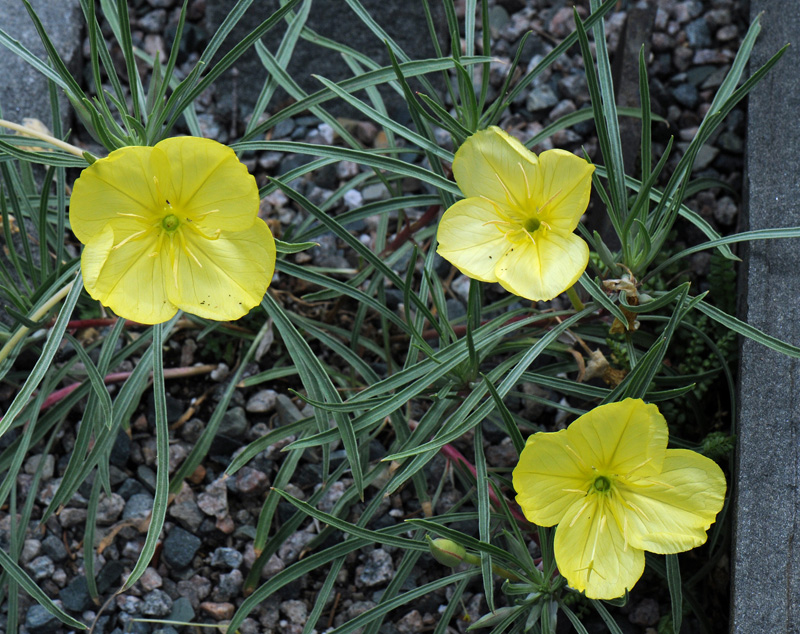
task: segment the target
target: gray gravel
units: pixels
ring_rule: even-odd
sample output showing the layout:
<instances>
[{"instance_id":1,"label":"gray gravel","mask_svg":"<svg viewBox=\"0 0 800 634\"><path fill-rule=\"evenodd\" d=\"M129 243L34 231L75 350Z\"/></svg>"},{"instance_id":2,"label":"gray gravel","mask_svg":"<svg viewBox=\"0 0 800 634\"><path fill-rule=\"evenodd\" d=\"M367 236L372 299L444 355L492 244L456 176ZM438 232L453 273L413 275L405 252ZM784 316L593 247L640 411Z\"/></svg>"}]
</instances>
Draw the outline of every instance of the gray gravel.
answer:
<instances>
[{"instance_id":1,"label":"gray gravel","mask_svg":"<svg viewBox=\"0 0 800 634\"><path fill-rule=\"evenodd\" d=\"M160 551L141 580L106 611L106 631L171 632L171 628L131 621L142 616L183 620L224 621L242 603L242 584L256 558L253 543L261 505L286 453L281 451L294 437L270 445L232 478L220 477L238 448L276 427L303 418L302 406L277 383L238 390L208 458L170 503ZM746 28L739 3L732 0L690 1L657 0L649 68L654 109L670 126L654 126L654 152L662 151L670 134L675 134L678 152L668 163L673 167L700 122ZM88 492L83 490L56 517L27 536L20 561L50 596L60 598L65 608L78 617L86 610L94 609L84 576L82 538ZM489 91L496 94L525 31L534 30L523 51L521 69L531 67L571 30L572 10L562 2L547 0L494 0L490 16L493 41ZM112 496L101 496L96 543L122 520L141 521L152 509L155 478L151 407L135 414L130 434L120 433L112 453ZM499 125L525 142L559 117L589 106L589 95L576 49L546 71L503 116ZM374 606L394 573L403 554L387 547L349 556L336 585L342 596L333 621L334 627ZM258 607L240 628L243 633L302 631L321 579L308 575ZM348 191L329 211L337 213L388 197L385 185L347 186L364 170L354 163L344 162L295 181L292 186L321 205L340 186ZM738 108L694 164L694 176L718 178L737 189L741 183L744 118ZM164 50L180 4L172 0L138 0L131 2L135 44L148 51ZM145 536L132 526L122 527L98 559L105 593L115 590L140 553ZM448 594L443 591L389 616L386 632L414 632L432 628ZM714 191L698 194L689 204L722 233L732 231L738 222L739 201L727 193ZM330 127L305 114L282 122L271 130L271 139L340 144ZM331 234L318 236L319 247L289 257L299 264L345 268L359 265L350 250ZM230 119L219 117L217 103L225 97L211 88L198 99L198 112L205 135L224 142L243 133L243 115L234 131ZM269 557L259 576L266 581L297 560L318 532L314 522L307 522ZM50 502L65 468L76 434L67 430L54 456L45 457L43 482L36 499L37 509ZM200 409L170 435L172 469L186 458L207 424L209 409ZM259 183L310 161L311 157L263 151L247 158ZM555 146L599 156L592 125L577 125L534 147L536 153ZM305 213L278 191L263 201L262 212L286 232L305 218ZM306 452L293 482L284 489L305 500L320 483L319 458ZM392 524L420 510L410 490L393 495L375 523ZM630 632L644 632L669 610L646 598L631 606ZM508 467L515 454L508 440L487 438L486 457L492 467ZM32 634L54 631L51 617L36 604L25 603L25 629ZM189 34L198 50L206 43L201 27L206 0L189 0ZM382 143L375 124L356 121L351 132L369 149ZM476 618L488 610L479 583L463 596L467 612ZM203 356L203 340L186 338L175 352L190 362ZM174 424L191 404L177 392L168 396L169 420ZM447 305L455 315L467 296L468 282L457 277L450 286L458 293ZM351 482L335 482L318 507L330 511ZM611 45L619 41L625 12L612 15L607 28ZM370 246L375 227L368 219L349 227ZM411 575L419 585L437 577L426 562ZM459 500L463 492L447 485L438 511ZM179 60L179 71L185 74L196 59L196 50L185 50ZM0 510L0 547L8 549L7 518ZM34 454L24 463L24 477L32 476L42 459ZM295 509L282 501L275 514L284 523ZM231 369L221 362L211 380L223 382ZM437 133L443 147L453 146L448 134ZM423 193L421 186L408 182L407 193ZM348 519L355 522L362 508L355 504ZM211 391L207 404L216 405L220 393ZM441 472L444 460L434 460L430 467ZM425 210L407 210L412 221ZM408 124L406 113L397 113L398 120ZM267 369L254 363L251 374ZM376 440L381 456L388 450Z\"/></svg>"}]
</instances>

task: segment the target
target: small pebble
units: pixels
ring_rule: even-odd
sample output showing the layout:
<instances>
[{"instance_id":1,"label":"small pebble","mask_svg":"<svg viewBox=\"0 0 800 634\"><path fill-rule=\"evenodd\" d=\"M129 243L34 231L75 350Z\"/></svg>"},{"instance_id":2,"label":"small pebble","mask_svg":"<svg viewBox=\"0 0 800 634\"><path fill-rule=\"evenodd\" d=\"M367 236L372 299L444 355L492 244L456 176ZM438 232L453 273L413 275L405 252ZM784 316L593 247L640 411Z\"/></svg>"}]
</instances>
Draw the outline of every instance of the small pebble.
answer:
<instances>
[{"instance_id":1,"label":"small pebble","mask_svg":"<svg viewBox=\"0 0 800 634\"><path fill-rule=\"evenodd\" d=\"M191 565L195 555L203 543L200 538L178 527L173 527L167 536L163 543L162 556L164 560L170 567L180 570L187 568Z\"/></svg>"},{"instance_id":2,"label":"small pebble","mask_svg":"<svg viewBox=\"0 0 800 634\"><path fill-rule=\"evenodd\" d=\"M162 587L163 582L161 575L153 567L148 567L139 579L139 582L146 593Z\"/></svg>"},{"instance_id":3,"label":"small pebble","mask_svg":"<svg viewBox=\"0 0 800 634\"><path fill-rule=\"evenodd\" d=\"M308 609L304 601L296 600L289 600L281 603L280 606L280 611L288 618L290 622L300 625L304 625L308 616Z\"/></svg>"},{"instance_id":4,"label":"small pebble","mask_svg":"<svg viewBox=\"0 0 800 634\"><path fill-rule=\"evenodd\" d=\"M198 495L197 500L198 507L206 514L220 518L225 517L228 511L227 488L225 478L218 478L207 487L205 492Z\"/></svg>"},{"instance_id":5,"label":"small pebble","mask_svg":"<svg viewBox=\"0 0 800 634\"><path fill-rule=\"evenodd\" d=\"M230 373L230 368L224 363L219 363L216 369L210 373L210 378L214 381L219 382L225 380Z\"/></svg>"},{"instance_id":6,"label":"small pebble","mask_svg":"<svg viewBox=\"0 0 800 634\"><path fill-rule=\"evenodd\" d=\"M173 602L167 593L160 589L156 589L145 595L141 608L142 615L152 617L164 617L170 614Z\"/></svg>"},{"instance_id":7,"label":"small pebble","mask_svg":"<svg viewBox=\"0 0 800 634\"><path fill-rule=\"evenodd\" d=\"M260 470L245 466L240 469L236 474L235 479L236 490L241 494L250 496L262 494L269 487L269 479L267 475Z\"/></svg>"},{"instance_id":8,"label":"small pebble","mask_svg":"<svg viewBox=\"0 0 800 634\"><path fill-rule=\"evenodd\" d=\"M394 575L394 567L392 557L385 550L378 548L369 553L362 571L358 577L358 582L363 586L371 587L383 584L389 582Z\"/></svg>"},{"instance_id":9,"label":"small pebble","mask_svg":"<svg viewBox=\"0 0 800 634\"><path fill-rule=\"evenodd\" d=\"M235 611L235 607L233 604L226 602L204 602L199 605L200 609L213 618L218 621L231 619Z\"/></svg>"},{"instance_id":10,"label":"small pebble","mask_svg":"<svg viewBox=\"0 0 800 634\"><path fill-rule=\"evenodd\" d=\"M266 389L258 392L249 398L245 407L245 411L252 413L266 413L274 410L277 399L277 394L274 390Z\"/></svg>"},{"instance_id":11,"label":"small pebble","mask_svg":"<svg viewBox=\"0 0 800 634\"><path fill-rule=\"evenodd\" d=\"M261 574L262 579L269 579L283 570L286 566L285 562L276 554L273 553L263 568Z\"/></svg>"},{"instance_id":12,"label":"small pebble","mask_svg":"<svg viewBox=\"0 0 800 634\"><path fill-rule=\"evenodd\" d=\"M44 555L35 558L26 566L36 581L51 577L55 571L54 562L50 557Z\"/></svg>"},{"instance_id":13,"label":"small pebble","mask_svg":"<svg viewBox=\"0 0 800 634\"><path fill-rule=\"evenodd\" d=\"M223 602L231 600L240 594L244 579L242 572L238 568L228 573L221 574L217 583L212 592L211 596L212 602Z\"/></svg>"},{"instance_id":14,"label":"small pebble","mask_svg":"<svg viewBox=\"0 0 800 634\"><path fill-rule=\"evenodd\" d=\"M224 547L220 547L215 550L211 557L210 564L212 567L219 568L237 569L242 565L243 559L243 555L234 548Z\"/></svg>"},{"instance_id":15,"label":"small pebble","mask_svg":"<svg viewBox=\"0 0 800 634\"><path fill-rule=\"evenodd\" d=\"M96 520L99 525L109 525L114 523L120 516L123 512L126 506L126 500L120 495L113 492L109 498L103 493L100 498L97 507Z\"/></svg>"},{"instance_id":16,"label":"small pebble","mask_svg":"<svg viewBox=\"0 0 800 634\"><path fill-rule=\"evenodd\" d=\"M154 500L153 496L148 493L141 493L131 496L128 500L122 514L122 519L127 520L141 520L147 518L150 514L152 510Z\"/></svg>"}]
</instances>

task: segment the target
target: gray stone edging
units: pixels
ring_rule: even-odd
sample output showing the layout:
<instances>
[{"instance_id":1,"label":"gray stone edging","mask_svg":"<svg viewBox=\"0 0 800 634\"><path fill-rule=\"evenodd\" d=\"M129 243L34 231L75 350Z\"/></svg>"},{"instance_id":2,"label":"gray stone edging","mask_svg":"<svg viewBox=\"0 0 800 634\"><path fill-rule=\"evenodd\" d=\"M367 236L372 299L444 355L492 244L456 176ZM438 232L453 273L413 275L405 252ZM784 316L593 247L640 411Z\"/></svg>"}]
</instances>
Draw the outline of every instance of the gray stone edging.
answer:
<instances>
[{"instance_id":1,"label":"gray stone edging","mask_svg":"<svg viewBox=\"0 0 800 634\"><path fill-rule=\"evenodd\" d=\"M737 465L734 493L731 631L736 634L775 633L800 633L800 542L800 464L800 362L745 339L741 349ZM762 12L762 31L753 54L751 73L788 41L794 45L749 97L745 190L745 213L743 230L800 225L800 97L800 15L796 0L751 0L751 18ZM745 246L741 271L740 317L759 329L795 345L800 344L800 243L796 240L757 241Z\"/></svg>"}]
</instances>

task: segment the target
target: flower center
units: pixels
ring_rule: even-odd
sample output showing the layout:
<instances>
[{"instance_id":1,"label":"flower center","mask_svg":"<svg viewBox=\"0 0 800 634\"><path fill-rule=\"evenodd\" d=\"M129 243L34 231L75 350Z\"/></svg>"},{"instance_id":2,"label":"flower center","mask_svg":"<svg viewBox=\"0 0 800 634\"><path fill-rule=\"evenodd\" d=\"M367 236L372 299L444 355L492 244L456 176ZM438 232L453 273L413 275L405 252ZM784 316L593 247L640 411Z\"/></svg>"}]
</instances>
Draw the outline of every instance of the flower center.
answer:
<instances>
[{"instance_id":1,"label":"flower center","mask_svg":"<svg viewBox=\"0 0 800 634\"><path fill-rule=\"evenodd\" d=\"M611 487L611 482L607 477L603 476L599 476L594 480L593 487L597 492L601 493L605 493L609 491Z\"/></svg>"},{"instance_id":2,"label":"flower center","mask_svg":"<svg viewBox=\"0 0 800 634\"><path fill-rule=\"evenodd\" d=\"M533 217L529 217L524 222L524 227L527 232L531 234L538 230L541 225L541 221Z\"/></svg>"},{"instance_id":3,"label":"flower center","mask_svg":"<svg viewBox=\"0 0 800 634\"><path fill-rule=\"evenodd\" d=\"M180 225L180 219L174 214L169 214L163 218L161 222L162 228L166 231L170 233L174 232Z\"/></svg>"}]
</instances>

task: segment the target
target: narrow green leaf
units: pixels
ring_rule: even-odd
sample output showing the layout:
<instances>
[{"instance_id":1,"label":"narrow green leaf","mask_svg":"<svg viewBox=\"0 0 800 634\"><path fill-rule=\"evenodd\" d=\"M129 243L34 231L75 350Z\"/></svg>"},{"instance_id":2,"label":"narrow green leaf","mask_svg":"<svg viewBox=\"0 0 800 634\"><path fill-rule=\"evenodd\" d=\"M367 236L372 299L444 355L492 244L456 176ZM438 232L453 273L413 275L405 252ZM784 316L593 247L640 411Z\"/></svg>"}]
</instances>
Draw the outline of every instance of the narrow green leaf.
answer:
<instances>
[{"instance_id":1,"label":"narrow green leaf","mask_svg":"<svg viewBox=\"0 0 800 634\"><path fill-rule=\"evenodd\" d=\"M336 403L342 402L339 394L321 363L308 344L291 323L280 305L267 293L261 304L266 314L270 316L281 335L287 348L291 350L304 385L313 399ZM333 412L332 416L339 431L352 472L354 482L358 491L363 495L364 483L358 440L351 420L346 414ZM321 412L315 412L319 427L328 428L327 417L323 417Z\"/></svg>"},{"instance_id":2,"label":"narrow green leaf","mask_svg":"<svg viewBox=\"0 0 800 634\"><path fill-rule=\"evenodd\" d=\"M522 436L512 414L499 395L494 385L485 374L481 374L488 390L495 404L495 408L500 414L506 431L511 439L518 456L520 454L525 445L525 441Z\"/></svg>"},{"instance_id":3,"label":"narrow green leaf","mask_svg":"<svg viewBox=\"0 0 800 634\"><path fill-rule=\"evenodd\" d=\"M681 629L682 619L683 614L682 609L682 598L683 596L679 560L677 554L667 554L665 557L667 581L671 600L672 627L674 632L679 633Z\"/></svg>"},{"instance_id":4,"label":"narrow green leaf","mask_svg":"<svg viewBox=\"0 0 800 634\"><path fill-rule=\"evenodd\" d=\"M295 116L315 106L335 98L329 90L323 89L283 109L242 137L242 142L247 141L264 133L282 121ZM355 77L347 79L337 83L340 88L348 92L352 93L365 88L391 82L396 78L395 71L392 66L378 68ZM419 60L398 64L405 77L416 77L423 74L446 70L455 67L453 58L437 59ZM461 64L473 64L491 61L491 57L480 56L471 58L462 58Z\"/></svg>"},{"instance_id":5,"label":"narrow green leaf","mask_svg":"<svg viewBox=\"0 0 800 634\"><path fill-rule=\"evenodd\" d=\"M87 629L87 626L71 617L59 608L36 584L27 574L4 550L0 549L0 567L34 599L51 614L57 618L63 623L70 627L82 630Z\"/></svg>"},{"instance_id":6,"label":"narrow green leaf","mask_svg":"<svg viewBox=\"0 0 800 634\"><path fill-rule=\"evenodd\" d=\"M343 90L335 83L320 75L312 75L336 95L359 111L367 117L378 123L386 129L390 130L421 148L437 156L450 163L453 161L453 154L419 134L400 124L390 117L369 106L361 100Z\"/></svg>"},{"instance_id":7,"label":"narrow green leaf","mask_svg":"<svg viewBox=\"0 0 800 634\"><path fill-rule=\"evenodd\" d=\"M111 421L112 401L104 382L103 378L81 343L68 333L65 333L65 338L72 344L73 348L83 364L86 370L93 391L98 400L101 415L110 425Z\"/></svg>"},{"instance_id":8,"label":"narrow green leaf","mask_svg":"<svg viewBox=\"0 0 800 634\"><path fill-rule=\"evenodd\" d=\"M396 536L360 527L325 512L319 510L284 491L273 488L273 491L289 502L294 506L308 515L324 523L334 527L346 534L372 541L408 550L417 550L423 552L428 552L429 548L424 542Z\"/></svg>"},{"instance_id":9,"label":"narrow green leaf","mask_svg":"<svg viewBox=\"0 0 800 634\"><path fill-rule=\"evenodd\" d=\"M580 285L592 298L596 300L598 304L607 310L625 325L627 325L627 318L620 308L608 297L600 282L591 278L588 273L584 272L579 280Z\"/></svg>"},{"instance_id":10,"label":"narrow green leaf","mask_svg":"<svg viewBox=\"0 0 800 634\"><path fill-rule=\"evenodd\" d=\"M622 630L600 600L589 599L590 602L602 619L608 628L611 634L623 634Z\"/></svg>"},{"instance_id":11,"label":"narrow green leaf","mask_svg":"<svg viewBox=\"0 0 800 634\"><path fill-rule=\"evenodd\" d=\"M153 506L146 538L137 562L118 594L130 589L146 570L156 550L166 515L169 493L169 429L168 425L163 363L164 332L169 330L177 319L177 314L170 323L154 325L153 330L153 385L156 437L156 479Z\"/></svg>"},{"instance_id":12,"label":"narrow green leaf","mask_svg":"<svg viewBox=\"0 0 800 634\"><path fill-rule=\"evenodd\" d=\"M298 4L301 0L288 0L285 4L240 41L198 82L181 99L174 108L173 113L166 125L166 131L171 130L181 113L194 102L199 95L241 57L246 51L251 46L273 27L290 11ZM201 62L211 62L204 57L211 47L210 44L201 57Z\"/></svg>"},{"instance_id":13,"label":"narrow green leaf","mask_svg":"<svg viewBox=\"0 0 800 634\"><path fill-rule=\"evenodd\" d=\"M72 287L67 295L62 308L47 338L41 354L25 382L0 421L0 438L10 428L21 411L45 376L59 347L70 317L83 287L82 275L78 273L73 282Z\"/></svg>"},{"instance_id":14,"label":"narrow green leaf","mask_svg":"<svg viewBox=\"0 0 800 634\"><path fill-rule=\"evenodd\" d=\"M800 348L787 343L769 335L709 304L701 301L694 306L701 312L707 315L719 323L736 332L752 340L765 346L794 358L800 358Z\"/></svg>"},{"instance_id":15,"label":"narrow green leaf","mask_svg":"<svg viewBox=\"0 0 800 634\"><path fill-rule=\"evenodd\" d=\"M474 450L476 474L475 483L477 494L478 527L480 540L485 543L491 543L490 524L489 481L483 447L483 439L482 428L479 424L475 429L473 446ZM493 576L491 554L482 550L480 557L484 591L489 609L494 612L494 580Z\"/></svg>"}]
</instances>

